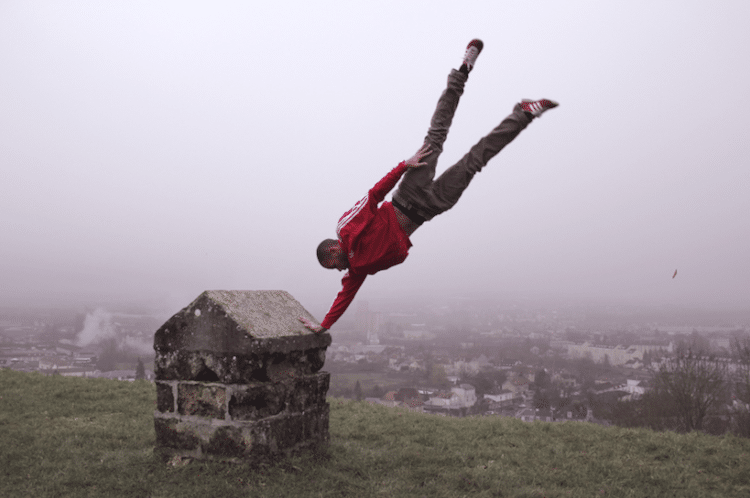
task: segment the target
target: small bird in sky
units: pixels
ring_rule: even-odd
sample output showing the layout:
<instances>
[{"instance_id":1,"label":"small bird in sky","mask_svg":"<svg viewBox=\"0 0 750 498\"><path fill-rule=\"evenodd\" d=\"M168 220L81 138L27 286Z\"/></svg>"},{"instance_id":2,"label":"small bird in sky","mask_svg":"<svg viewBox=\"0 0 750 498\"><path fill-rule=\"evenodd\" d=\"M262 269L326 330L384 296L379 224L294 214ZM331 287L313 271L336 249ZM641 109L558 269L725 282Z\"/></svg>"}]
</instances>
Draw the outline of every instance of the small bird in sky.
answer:
<instances>
[{"instance_id":1,"label":"small bird in sky","mask_svg":"<svg viewBox=\"0 0 750 498\"><path fill-rule=\"evenodd\" d=\"M677 269L676 268L672 277L674 279L676 277L677 273Z\"/></svg>"}]
</instances>

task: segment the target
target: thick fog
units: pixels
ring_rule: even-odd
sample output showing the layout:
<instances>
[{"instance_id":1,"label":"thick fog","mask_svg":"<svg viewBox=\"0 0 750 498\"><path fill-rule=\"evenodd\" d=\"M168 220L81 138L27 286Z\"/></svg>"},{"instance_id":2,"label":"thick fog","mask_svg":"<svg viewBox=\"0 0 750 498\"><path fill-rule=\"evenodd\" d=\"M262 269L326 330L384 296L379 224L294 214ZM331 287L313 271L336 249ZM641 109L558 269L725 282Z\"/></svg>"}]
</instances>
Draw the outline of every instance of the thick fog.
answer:
<instances>
[{"instance_id":1,"label":"thick fog","mask_svg":"<svg viewBox=\"0 0 750 498\"><path fill-rule=\"evenodd\" d=\"M456 161L523 98L552 98L561 104L533 122L477 176L456 207L416 230L408 260L367 279L358 298L464 295L573 299L688 306L750 306L750 144L747 121L750 108L750 2L717 2L304 2L66 2L9 0L0 5L0 303L134 301L162 303L178 310L205 289L285 289L321 317L339 289L342 273L321 268L314 255L318 242L334 235L338 219L388 171L419 148L450 69L459 67L467 42L477 36L486 44L468 81L438 167L438 173Z\"/></svg>"}]
</instances>

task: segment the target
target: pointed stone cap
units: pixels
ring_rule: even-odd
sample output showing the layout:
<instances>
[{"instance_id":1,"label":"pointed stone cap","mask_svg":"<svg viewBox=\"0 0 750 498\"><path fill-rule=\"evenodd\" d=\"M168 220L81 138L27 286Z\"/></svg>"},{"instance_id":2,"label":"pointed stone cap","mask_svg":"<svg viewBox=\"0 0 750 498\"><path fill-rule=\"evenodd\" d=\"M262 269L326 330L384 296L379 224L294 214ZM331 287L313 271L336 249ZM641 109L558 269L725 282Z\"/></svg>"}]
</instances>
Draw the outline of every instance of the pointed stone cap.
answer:
<instances>
[{"instance_id":1,"label":"pointed stone cap","mask_svg":"<svg viewBox=\"0 0 750 498\"><path fill-rule=\"evenodd\" d=\"M154 348L159 354L174 351L208 351L218 353L246 354L264 352L284 352L328 347L332 341L329 333L316 334L304 327L298 318L305 317L317 324L317 320L296 300L288 292L281 290L243 291L212 290L203 292L190 304L172 317L155 332Z\"/></svg>"}]
</instances>

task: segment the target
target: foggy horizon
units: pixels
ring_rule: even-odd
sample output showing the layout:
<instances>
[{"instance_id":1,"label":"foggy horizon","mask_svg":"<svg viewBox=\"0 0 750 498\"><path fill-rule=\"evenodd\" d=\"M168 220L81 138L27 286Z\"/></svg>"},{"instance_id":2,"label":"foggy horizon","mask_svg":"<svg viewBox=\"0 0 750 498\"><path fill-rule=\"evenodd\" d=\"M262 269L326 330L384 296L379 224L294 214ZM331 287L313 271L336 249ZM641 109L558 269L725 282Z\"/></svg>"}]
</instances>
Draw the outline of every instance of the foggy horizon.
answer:
<instances>
[{"instance_id":1,"label":"foggy horizon","mask_svg":"<svg viewBox=\"0 0 750 498\"><path fill-rule=\"evenodd\" d=\"M360 301L475 298L728 310L750 310L750 144L746 137L750 81L750 4L737 0L718 4L633 2L621 5L506 2L357 4L288 2L260 5L229 1L215 5L135 2L126 4L4 2L0 7L0 92L0 144L3 178L0 188L0 306L51 305L94 306L104 303L145 303L176 312L207 289L285 289L321 321L340 288L342 273L321 268L314 255L319 241L334 236L338 218L391 169L419 149L448 72L459 66L468 40L480 37L486 44L469 79L437 168L438 175L502 120L521 98L551 98L561 104L535 120L476 177L455 207L416 230L406 262L367 278L345 318Z\"/></svg>"}]
</instances>

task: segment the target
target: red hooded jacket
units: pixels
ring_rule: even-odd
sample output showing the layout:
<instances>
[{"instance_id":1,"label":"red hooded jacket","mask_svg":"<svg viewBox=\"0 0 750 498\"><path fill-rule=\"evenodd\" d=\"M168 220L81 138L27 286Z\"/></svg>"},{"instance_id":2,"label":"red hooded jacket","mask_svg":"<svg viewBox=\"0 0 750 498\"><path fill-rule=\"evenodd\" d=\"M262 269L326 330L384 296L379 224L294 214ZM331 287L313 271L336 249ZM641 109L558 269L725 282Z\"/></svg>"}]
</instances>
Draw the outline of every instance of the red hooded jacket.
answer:
<instances>
[{"instance_id":1,"label":"red hooded jacket","mask_svg":"<svg viewBox=\"0 0 750 498\"><path fill-rule=\"evenodd\" d=\"M405 162L401 162L382 179L358 202L339 219L337 230L338 239L348 258L349 268L342 280L342 288L321 324L327 330L336 322L349 306L367 276L401 263L405 260L412 245L409 238L398 223L392 204L386 201L379 207L385 196L396 184L407 169Z\"/></svg>"}]
</instances>

